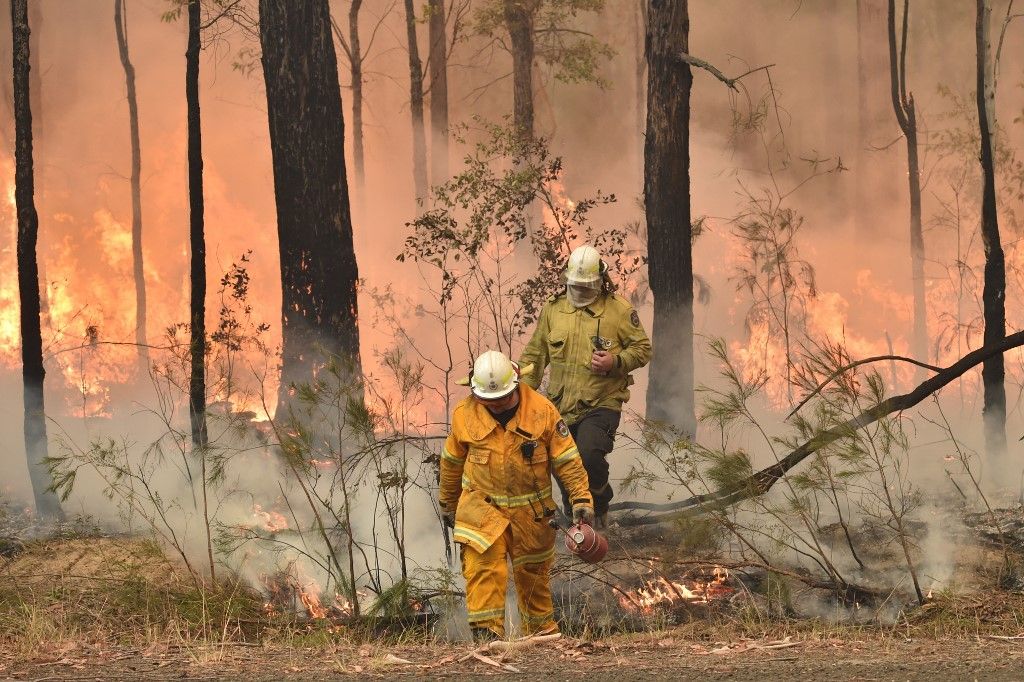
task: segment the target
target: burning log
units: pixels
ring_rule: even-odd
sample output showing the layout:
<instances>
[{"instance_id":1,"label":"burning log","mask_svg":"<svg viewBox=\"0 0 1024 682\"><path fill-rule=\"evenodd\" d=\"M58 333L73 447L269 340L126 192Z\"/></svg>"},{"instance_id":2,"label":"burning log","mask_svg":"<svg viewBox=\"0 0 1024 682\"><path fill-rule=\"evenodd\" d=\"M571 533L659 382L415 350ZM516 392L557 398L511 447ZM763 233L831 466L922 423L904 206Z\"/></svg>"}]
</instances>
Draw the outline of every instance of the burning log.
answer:
<instances>
[{"instance_id":1,"label":"burning log","mask_svg":"<svg viewBox=\"0 0 1024 682\"><path fill-rule=\"evenodd\" d=\"M890 397L835 427L820 432L774 464L754 473L743 480L710 493L700 494L674 503L654 504L631 502L614 503L610 507L610 511L640 509L665 513L641 517L625 516L616 521L625 527L660 523L703 513L707 510L725 508L766 493L791 469L818 450L891 414L913 407L986 360L1007 351L1024 345L1024 331L1020 331L1003 338L998 342L975 350L920 384L911 392Z\"/></svg>"}]
</instances>

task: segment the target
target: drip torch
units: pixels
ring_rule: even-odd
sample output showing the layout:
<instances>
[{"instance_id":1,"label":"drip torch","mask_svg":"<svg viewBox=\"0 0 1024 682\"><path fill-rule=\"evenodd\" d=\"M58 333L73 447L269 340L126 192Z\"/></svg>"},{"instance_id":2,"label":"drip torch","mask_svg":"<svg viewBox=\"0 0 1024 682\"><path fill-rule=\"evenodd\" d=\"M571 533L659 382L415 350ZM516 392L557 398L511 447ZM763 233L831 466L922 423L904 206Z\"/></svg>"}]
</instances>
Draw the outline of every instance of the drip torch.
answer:
<instances>
[{"instance_id":1,"label":"drip torch","mask_svg":"<svg viewBox=\"0 0 1024 682\"><path fill-rule=\"evenodd\" d=\"M556 519L551 519L548 524L562 531L565 535L564 542L566 549L587 563L597 563L604 558L608 550L608 543L606 538L601 535L590 525L583 521L571 525L567 528L563 528Z\"/></svg>"}]
</instances>

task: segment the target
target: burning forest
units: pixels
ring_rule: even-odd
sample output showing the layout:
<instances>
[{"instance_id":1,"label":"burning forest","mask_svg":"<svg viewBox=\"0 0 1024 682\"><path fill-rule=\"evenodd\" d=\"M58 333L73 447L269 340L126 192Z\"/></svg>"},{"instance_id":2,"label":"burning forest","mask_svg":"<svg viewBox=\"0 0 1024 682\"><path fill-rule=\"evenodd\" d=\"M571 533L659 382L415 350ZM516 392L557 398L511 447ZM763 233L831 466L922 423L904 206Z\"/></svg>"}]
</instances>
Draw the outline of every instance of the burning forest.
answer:
<instances>
[{"instance_id":1,"label":"burning forest","mask_svg":"<svg viewBox=\"0 0 1024 682\"><path fill-rule=\"evenodd\" d=\"M1012 678L1024 607L1024 275L1024 7L1018 1L574 0L6 0L0 16L0 138L0 383L12 398L0 417L8 445L0 456L0 674L18 679L85 673L121 679L163 669L184 677L315 678L350 675L599 674L801 676L827 662L840 677L906 677L898 661L909 656L919 676Z\"/></svg>"}]
</instances>

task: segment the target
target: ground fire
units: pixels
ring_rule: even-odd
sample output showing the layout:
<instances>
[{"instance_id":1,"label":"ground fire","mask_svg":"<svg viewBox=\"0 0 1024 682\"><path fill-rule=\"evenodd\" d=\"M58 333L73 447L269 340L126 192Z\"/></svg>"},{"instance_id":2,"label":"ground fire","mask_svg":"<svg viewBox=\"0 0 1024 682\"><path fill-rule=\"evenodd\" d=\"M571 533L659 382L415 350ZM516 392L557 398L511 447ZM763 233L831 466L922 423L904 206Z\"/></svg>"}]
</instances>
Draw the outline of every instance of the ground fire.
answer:
<instances>
[{"instance_id":1,"label":"ground fire","mask_svg":"<svg viewBox=\"0 0 1024 682\"><path fill-rule=\"evenodd\" d=\"M639 587L626 590L618 587L617 592L620 605L627 611L649 613L660 607L670 608L684 604L706 604L729 596L734 593L735 589L727 585L729 574L725 568L715 567L711 578L707 579L680 578L671 580L661 576L651 580L647 580Z\"/></svg>"}]
</instances>

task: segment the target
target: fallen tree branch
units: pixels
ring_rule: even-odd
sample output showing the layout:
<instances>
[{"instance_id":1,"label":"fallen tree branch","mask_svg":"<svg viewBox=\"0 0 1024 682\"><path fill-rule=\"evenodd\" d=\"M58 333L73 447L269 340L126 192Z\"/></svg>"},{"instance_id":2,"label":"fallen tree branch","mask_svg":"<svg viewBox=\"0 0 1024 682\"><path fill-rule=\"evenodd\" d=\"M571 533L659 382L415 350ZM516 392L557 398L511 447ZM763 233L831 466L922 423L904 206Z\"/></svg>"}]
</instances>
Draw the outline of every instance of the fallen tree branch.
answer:
<instances>
[{"instance_id":1,"label":"fallen tree branch","mask_svg":"<svg viewBox=\"0 0 1024 682\"><path fill-rule=\"evenodd\" d=\"M761 70L767 70L775 64L766 65L752 69L738 76L731 78L728 77L715 66L704 60L684 52L679 52L676 55L680 60L692 66L706 70L732 90L737 91L736 83L746 76Z\"/></svg>"},{"instance_id":2,"label":"fallen tree branch","mask_svg":"<svg viewBox=\"0 0 1024 682\"><path fill-rule=\"evenodd\" d=\"M665 511L670 513L640 517L623 517L616 521L623 526L635 526L655 524L700 514L710 508L725 508L745 500L764 495L791 469L815 452L893 413L902 411L914 406L991 357L1024 345L1024 331L1018 331L989 346L984 346L969 353L952 365L940 371L908 393L890 397L840 424L817 434L775 463L736 483L712 492L693 496L685 500L660 505L653 511ZM610 510L643 509L653 506L645 503L624 502L609 506Z\"/></svg>"},{"instance_id":3,"label":"fallen tree branch","mask_svg":"<svg viewBox=\"0 0 1024 682\"><path fill-rule=\"evenodd\" d=\"M880 361L893 360L897 360L909 363L929 370L936 373L943 371L942 368L927 364L908 357L893 355L882 355L867 358L852 362L844 366L839 368L832 373L802 400L785 418L787 420L799 411L801 408L830 383L839 376L852 369L862 365Z\"/></svg>"}]
</instances>

